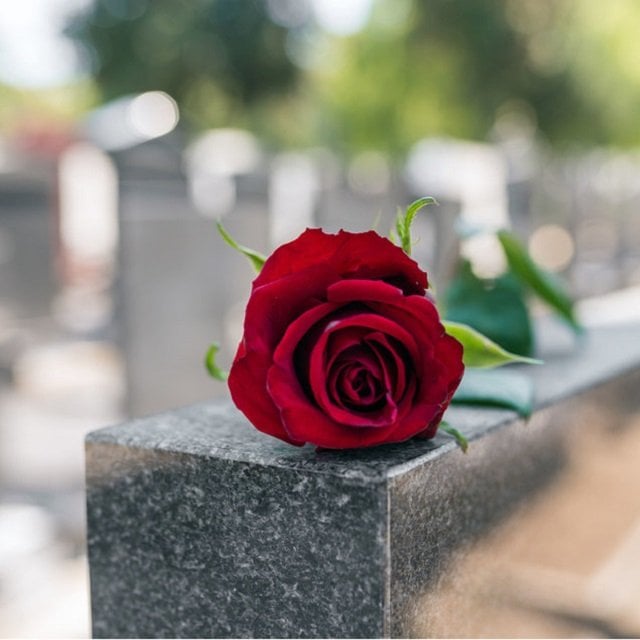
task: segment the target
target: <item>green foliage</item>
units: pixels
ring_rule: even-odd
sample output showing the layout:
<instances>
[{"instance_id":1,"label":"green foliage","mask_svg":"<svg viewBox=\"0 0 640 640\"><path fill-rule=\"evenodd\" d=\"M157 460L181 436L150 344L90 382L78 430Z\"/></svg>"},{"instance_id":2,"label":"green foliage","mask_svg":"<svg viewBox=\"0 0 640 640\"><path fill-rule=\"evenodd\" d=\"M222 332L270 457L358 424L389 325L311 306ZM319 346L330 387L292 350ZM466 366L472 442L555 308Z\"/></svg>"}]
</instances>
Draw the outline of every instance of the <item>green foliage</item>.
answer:
<instances>
[{"instance_id":1,"label":"green foliage","mask_svg":"<svg viewBox=\"0 0 640 640\"><path fill-rule=\"evenodd\" d=\"M527 118L546 139L559 146L582 146L615 142L629 146L640 143L640 130L635 124L640 93L640 70L632 63L639 55L640 3L630 0L618 0L605 17L596 2L568 0L481 0L377 0L369 27L355 37L336 42L337 62L325 71L320 88L329 111L327 118L334 143L350 151L375 148L401 154L419 138L436 135L485 140L501 113Z\"/></svg>"},{"instance_id":2,"label":"green foliage","mask_svg":"<svg viewBox=\"0 0 640 640\"><path fill-rule=\"evenodd\" d=\"M465 367L492 368L512 363L541 364L541 361L511 353L507 351L497 344L468 325L449 321L443 321L443 325L447 333L455 338L462 344L464 350L463 355L463 360Z\"/></svg>"},{"instance_id":3,"label":"green foliage","mask_svg":"<svg viewBox=\"0 0 640 640\"><path fill-rule=\"evenodd\" d=\"M92 55L94 66L93 72L105 101L126 94L149 90L163 90L173 96L185 111L195 110L196 119L209 126L238 123L238 115L274 95L291 89L299 72L286 53L287 30L269 19L264 1L204 0L178 3L174 0L96 0L89 9L76 16L67 29L67 34Z\"/></svg>"},{"instance_id":4,"label":"green foliage","mask_svg":"<svg viewBox=\"0 0 640 640\"><path fill-rule=\"evenodd\" d=\"M573 301L553 275L537 266L535 262L531 259L526 249L514 235L507 231L502 230L497 234L512 272L538 296L558 313L570 326L577 333L582 332L582 328L575 315Z\"/></svg>"},{"instance_id":5,"label":"green foliage","mask_svg":"<svg viewBox=\"0 0 640 640\"><path fill-rule=\"evenodd\" d=\"M91 63L92 71L104 101L128 93L160 89L176 98L183 114L195 127L248 126L274 144L326 144L346 152L376 149L400 156L419 138L435 135L486 140L500 114L525 115L551 143L567 145L614 144L631 146L640 143L640 129L636 126L640 87L640 67L632 62L640 56L640 4L634 0L617 0L603 12L598 2L567 0L374 0L371 20L362 32L349 37L333 37L321 32L310 18L289 29L271 20L268 0L96 0L72 21L67 30ZM304 12L304 0L289 3Z\"/></svg>"},{"instance_id":6,"label":"green foliage","mask_svg":"<svg viewBox=\"0 0 640 640\"><path fill-rule=\"evenodd\" d=\"M216 224L218 231L227 244L248 258L256 272L259 273L267 258L262 254L245 246L238 244L234 238L230 235L219 221Z\"/></svg>"},{"instance_id":7,"label":"green foliage","mask_svg":"<svg viewBox=\"0 0 640 640\"><path fill-rule=\"evenodd\" d=\"M491 371L466 369L463 379L452 400L452 404L500 407L513 409L522 416L527 417L531 415L533 402L533 385L531 379L525 375L510 371Z\"/></svg>"},{"instance_id":8,"label":"green foliage","mask_svg":"<svg viewBox=\"0 0 640 640\"><path fill-rule=\"evenodd\" d=\"M416 215L423 207L434 204L437 205L437 201L432 197L422 197L409 205L404 214L398 212L395 225L395 233L392 233L392 240L397 242L402 249L409 255L411 255L412 242L411 239L411 226Z\"/></svg>"},{"instance_id":9,"label":"green foliage","mask_svg":"<svg viewBox=\"0 0 640 640\"><path fill-rule=\"evenodd\" d=\"M526 356L531 356L533 352L533 330L522 287L517 279L510 273L492 280L481 279L474 275L469 262L463 259L460 264L456 275L447 288L444 295L444 316L449 320L469 325L509 351Z\"/></svg>"},{"instance_id":10,"label":"green foliage","mask_svg":"<svg viewBox=\"0 0 640 640\"><path fill-rule=\"evenodd\" d=\"M213 343L206 352L205 359L205 366L209 374L215 379L221 381L226 381L228 377L228 373L219 368L215 362L216 355L219 350L219 344Z\"/></svg>"}]
</instances>

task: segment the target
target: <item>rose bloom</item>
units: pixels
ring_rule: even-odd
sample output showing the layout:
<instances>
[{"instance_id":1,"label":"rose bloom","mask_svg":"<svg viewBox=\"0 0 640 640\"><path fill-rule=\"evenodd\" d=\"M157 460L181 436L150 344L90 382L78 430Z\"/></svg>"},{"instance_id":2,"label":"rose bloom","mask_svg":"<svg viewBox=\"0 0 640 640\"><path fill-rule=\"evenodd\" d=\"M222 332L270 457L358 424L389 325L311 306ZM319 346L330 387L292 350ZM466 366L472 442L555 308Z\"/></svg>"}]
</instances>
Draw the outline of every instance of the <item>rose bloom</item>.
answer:
<instances>
[{"instance_id":1,"label":"rose bloom","mask_svg":"<svg viewBox=\"0 0 640 640\"><path fill-rule=\"evenodd\" d=\"M318 229L307 229L299 238L278 248L265 263L252 288L245 315L244 333L227 380L234 402L257 429L295 445L311 444L330 449L356 448L403 441L415 436L432 438L463 374L462 346L444 331L434 304L426 294L427 274L401 249L375 232L327 234Z\"/></svg>"}]
</instances>

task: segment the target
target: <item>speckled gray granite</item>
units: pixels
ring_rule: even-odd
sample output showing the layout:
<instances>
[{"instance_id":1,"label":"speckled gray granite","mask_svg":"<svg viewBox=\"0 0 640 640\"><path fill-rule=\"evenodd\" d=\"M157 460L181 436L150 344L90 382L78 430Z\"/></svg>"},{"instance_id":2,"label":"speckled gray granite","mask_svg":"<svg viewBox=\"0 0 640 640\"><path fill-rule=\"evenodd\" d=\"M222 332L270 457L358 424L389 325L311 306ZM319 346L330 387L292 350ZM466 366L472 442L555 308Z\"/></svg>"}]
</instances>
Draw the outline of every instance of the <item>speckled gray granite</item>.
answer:
<instances>
[{"instance_id":1,"label":"speckled gray granite","mask_svg":"<svg viewBox=\"0 0 640 640\"><path fill-rule=\"evenodd\" d=\"M463 408L450 409L446 419L473 440L466 456L445 436L358 451L335 452L290 446L256 432L234 408L225 404L201 404L94 432L87 437L88 538L94 635L98 637L371 637L412 635L421 593L439 580L452 553L485 533L519 503L551 481L563 464L567 444L562 438L563 426L577 404L591 397L596 402L618 402L620 394L637 399L640 382L640 326L622 326L589 332L577 348L547 354L546 365L525 369L535 380L537 410L528 425L508 410Z\"/></svg>"}]
</instances>

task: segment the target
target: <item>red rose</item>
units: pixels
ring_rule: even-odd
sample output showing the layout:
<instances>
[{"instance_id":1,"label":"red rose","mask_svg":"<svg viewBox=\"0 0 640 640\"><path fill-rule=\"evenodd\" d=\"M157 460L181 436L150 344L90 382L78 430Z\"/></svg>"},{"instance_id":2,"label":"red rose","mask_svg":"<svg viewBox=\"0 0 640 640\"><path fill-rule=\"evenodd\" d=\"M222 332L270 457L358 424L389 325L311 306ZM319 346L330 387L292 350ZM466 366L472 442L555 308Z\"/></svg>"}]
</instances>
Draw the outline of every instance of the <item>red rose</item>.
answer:
<instances>
[{"instance_id":1,"label":"red rose","mask_svg":"<svg viewBox=\"0 0 640 640\"><path fill-rule=\"evenodd\" d=\"M229 387L235 404L259 430L298 446L309 442L321 447L337 449L361 447L403 441L415 436L433 437L463 373L462 346L444 331L433 303L426 295L427 276L404 251L374 232L328 234L312 228L293 241L278 248L265 263L254 282L246 311L243 336L229 375Z\"/></svg>"}]
</instances>

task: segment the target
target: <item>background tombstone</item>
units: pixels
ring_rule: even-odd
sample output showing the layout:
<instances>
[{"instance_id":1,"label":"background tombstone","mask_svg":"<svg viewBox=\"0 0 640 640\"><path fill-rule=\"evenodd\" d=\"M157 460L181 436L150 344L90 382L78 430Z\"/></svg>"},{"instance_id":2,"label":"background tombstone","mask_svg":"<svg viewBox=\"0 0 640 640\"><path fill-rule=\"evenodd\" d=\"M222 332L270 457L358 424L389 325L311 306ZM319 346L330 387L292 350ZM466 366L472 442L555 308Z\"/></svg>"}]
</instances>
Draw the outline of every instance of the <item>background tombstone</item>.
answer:
<instances>
[{"instance_id":1,"label":"background tombstone","mask_svg":"<svg viewBox=\"0 0 640 640\"><path fill-rule=\"evenodd\" d=\"M229 360L238 338L238 331L235 305L248 293L252 273L244 258L235 254L218 236L213 218L201 216L194 208L188 194L188 184L178 164L181 158L179 148L148 149L150 158L157 164L159 158L170 166L145 165L146 148L143 144L118 158L121 178L120 204L121 218L120 277L118 281L118 332L125 356L128 382L128 410L131 415L139 415L225 393L225 387L212 381L204 369L203 357L212 341L222 342L224 359ZM259 174L237 180L237 205L224 222L228 230L247 244L264 251L267 237L267 218L262 191L263 177Z\"/></svg>"}]
</instances>

